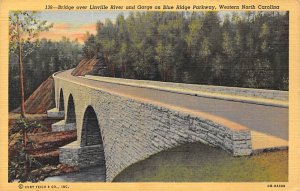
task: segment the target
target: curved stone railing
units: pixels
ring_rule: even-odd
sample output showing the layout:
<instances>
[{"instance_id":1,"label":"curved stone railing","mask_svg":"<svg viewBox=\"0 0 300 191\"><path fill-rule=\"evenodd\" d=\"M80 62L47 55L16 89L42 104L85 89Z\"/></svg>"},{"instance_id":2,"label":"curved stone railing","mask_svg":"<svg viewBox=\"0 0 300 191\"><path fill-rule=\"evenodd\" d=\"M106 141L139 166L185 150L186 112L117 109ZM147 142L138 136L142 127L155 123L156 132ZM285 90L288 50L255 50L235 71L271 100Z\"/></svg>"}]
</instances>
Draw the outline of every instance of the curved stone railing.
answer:
<instances>
[{"instance_id":1,"label":"curved stone railing","mask_svg":"<svg viewBox=\"0 0 300 191\"><path fill-rule=\"evenodd\" d=\"M288 91L271 90L259 89L245 88L231 87L215 86L207 85L187 84L181 83L163 82L143 80L135 80L119 78L102 77L100 76L85 75L84 78L94 80L110 83L114 83L119 84L131 86L140 87L150 88L160 90L192 95L199 96L237 101L267 105L270 105L282 107L288 107Z\"/></svg>"}]
</instances>

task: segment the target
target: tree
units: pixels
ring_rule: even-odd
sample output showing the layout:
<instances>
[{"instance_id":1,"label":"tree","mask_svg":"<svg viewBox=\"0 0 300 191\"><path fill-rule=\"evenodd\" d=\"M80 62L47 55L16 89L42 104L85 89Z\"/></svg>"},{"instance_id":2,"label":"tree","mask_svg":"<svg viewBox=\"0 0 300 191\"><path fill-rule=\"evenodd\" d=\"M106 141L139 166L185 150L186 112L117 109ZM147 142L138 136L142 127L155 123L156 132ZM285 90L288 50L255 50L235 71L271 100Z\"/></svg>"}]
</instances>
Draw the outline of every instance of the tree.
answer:
<instances>
[{"instance_id":1,"label":"tree","mask_svg":"<svg viewBox=\"0 0 300 191\"><path fill-rule=\"evenodd\" d=\"M35 147L29 136L27 136L28 134L39 130L44 128L42 125L36 122L32 122L25 118L21 118L16 120L15 124L9 129L9 141L8 143L11 149L9 155L8 174L9 176L7 181L12 182L16 180L14 179L19 179L19 182L25 182L29 181L34 182L40 181L39 180L38 176L32 173L32 169L37 168L43 165L39 162L32 156L27 152L26 148L23 147L24 139L25 138L31 142L27 145L30 147Z\"/></svg>"},{"instance_id":2,"label":"tree","mask_svg":"<svg viewBox=\"0 0 300 191\"><path fill-rule=\"evenodd\" d=\"M33 46L35 45L33 42L37 37L40 32L49 30L52 26L52 24L48 24L45 20L43 21L38 19L38 13L33 11L13 11L9 16L9 26L10 44L10 48L11 52L16 54L18 58L19 68L19 76L21 95L21 117L25 118L24 93L23 67L23 59L33 51ZM26 145L26 140L24 144Z\"/></svg>"},{"instance_id":3,"label":"tree","mask_svg":"<svg viewBox=\"0 0 300 191\"><path fill-rule=\"evenodd\" d=\"M112 57L114 56L114 52L116 47L116 30L113 23L110 19L106 19L104 25L106 27L104 27L99 30L97 30L96 42L100 42L101 49L104 55L105 63L107 64L110 74L114 77L116 77L115 65L116 64L112 62Z\"/></svg>"},{"instance_id":4,"label":"tree","mask_svg":"<svg viewBox=\"0 0 300 191\"><path fill-rule=\"evenodd\" d=\"M273 84L273 72L270 66L270 63L268 59L261 59L263 60L257 59L253 64L253 66L247 70L246 77L247 75L247 83L250 88L261 88L270 89L270 88Z\"/></svg>"},{"instance_id":5,"label":"tree","mask_svg":"<svg viewBox=\"0 0 300 191\"><path fill-rule=\"evenodd\" d=\"M97 27L96 41L86 41L85 46L93 47L96 42L101 45L100 53L103 54L111 72L111 76L150 80L157 80L188 83L207 84L231 86L264 88L281 89L288 89L288 12L249 12L233 12L223 16L217 12L131 12L126 18L121 14L116 18L115 22L107 21ZM264 80L259 80L263 75L267 75ZM252 70L258 66L263 70Z\"/></svg>"},{"instance_id":6,"label":"tree","mask_svg":"<svg viewBox=\"0 0 300 191\"><path fill-rule=\"evenodd\" d=\"M39 20L37 16L37 12L21 11L14 11L9 16L9 24L10 44L10 48L11 52L16 54L18 58L19 68L19 76L21 95L21 118L25 118L25 104L24 91L23 68L23 58L32 53L34 45L35 45L32 41L37 37L39 32L45 31L49 29L53 25L47 23L47 21L43 21ZM23 131L23 147L25 151L27 144L27 133L26 126L24 126ZM28 173L28 164L26 161L25 166L25 177Z\"/></svg>"},{"instance_id":7,"label":"tree","mask_svg":"<svg viewBox=\"0 0 300 191\"><path fill-rule=\"evenodd\" d=\"M100 51L100 44L98 43L96 38L95 35L91 34L88 31L85 36L86 39L84 43L85 43L83 49L83 53L85 57L86 58L91 59L95 57L97 57L97 56ZM101 24L100 22L99 24ZM74 56L73 54L72 56ZM98 23L97 24L98 26Z\"/></svg>"}]
</instances>

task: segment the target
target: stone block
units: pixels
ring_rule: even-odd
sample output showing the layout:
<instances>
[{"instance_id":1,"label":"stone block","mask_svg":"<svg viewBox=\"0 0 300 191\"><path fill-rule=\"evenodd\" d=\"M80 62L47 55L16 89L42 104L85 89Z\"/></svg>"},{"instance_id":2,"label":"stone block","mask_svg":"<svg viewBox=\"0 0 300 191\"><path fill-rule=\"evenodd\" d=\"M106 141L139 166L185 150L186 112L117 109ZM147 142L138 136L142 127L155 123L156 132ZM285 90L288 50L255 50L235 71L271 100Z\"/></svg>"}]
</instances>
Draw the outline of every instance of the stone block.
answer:
<instances>
[{"instance_id":1,"label":"stone block","mask_svg":"<svg viewBox=\"0 0 300 191\"><path fill-rule=\"evenodd\" d=\"M237 132L239 131L235 132L234 132L232 136L232 139L235 140L247 140L251 139L251 135L250 131L243 131Z\"/></svg>"},{"instance_id":2,"label":"stone block","mask_svg":"<svg viewBox=\"0 0 300 191\"><path fill-rule=\"evenodd\" d=\"M59 111L58 108L54 108L47 111L47 116L50 118L64 118L64 111Z\"/></svg>"},{"instance_id":3,"label":"stone block","mask_svg":"<svg viewBox=\"0 0 300 191\"><path fill-rule=\"evenodd\" d=\"M53 132L68 131L75 130L76 128L76 124L74 123L70 123L66 124L65 121L66 120L60 120L62 121L58 121L58 122L51 125L52 131Z\"/></svg>"},{"instance_id":4,"label":"stone block","mask_svg":"<svg viewBox=\"0 0 300 191\"><path fill-rule=\"evenodd\" d=\"M65 120L60 120L62 121L59 121L51 125L52 132L55 132L64 131L65 127Z\"/></svg>"},{"instance_id":5,"label":"stone block","mask_svg":"<svg viewBox=\"0 0 300 191\"><path fill-rule=\"evenodd\" d=\"M59 159L60 163L67 164L71 166L77 166L81 168L84 168L99 165L105 165L105 159L103 146L102 144L89 146L83 146L85 147L80 146L79 142L76 141L69 144L59 148Z\"/></svg>"},{"instance_id":6,"label":"stone block","mask_svg":"<svg viewBox=\"0 0 300 191\"><path fill-rule=\"evenodd\" d=\"M233 151L233 156L246 156L251 155L252 151L252 149L236 149L234 150Z\"/></svg>"}]
</instances>

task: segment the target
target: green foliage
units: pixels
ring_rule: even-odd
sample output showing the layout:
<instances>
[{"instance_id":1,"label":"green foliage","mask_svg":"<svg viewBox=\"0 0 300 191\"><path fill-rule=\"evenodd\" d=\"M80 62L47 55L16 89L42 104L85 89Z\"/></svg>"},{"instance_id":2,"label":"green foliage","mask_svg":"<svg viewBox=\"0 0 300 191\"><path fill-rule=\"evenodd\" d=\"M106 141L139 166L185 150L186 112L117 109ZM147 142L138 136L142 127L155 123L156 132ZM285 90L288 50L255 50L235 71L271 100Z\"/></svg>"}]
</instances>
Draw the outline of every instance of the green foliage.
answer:
<instances>
[{"instance_id":1,"label":"green foliage","mask_svg":"<svg viewBox=\"0 0 300 191\"><path fill-rule=\"evenodd\" d=\"M249 87L272 89L288 90L288 28L289 17L288 12L250 12L232 13L225 15L221 15L217 12L131 12L126 19L121 13L115 22L106 19L105 23L97 22L97 35L90 35L84 46L84 50L89 50L85 57L89 58L102 54L108 67L108 76L155 80L228 86Z\"/></svg>"},{"instance_id":2,"label":"green foliage","mask_svg":"<svg viewBox=\"0 0 300 191\"><path fill-rule=\"evenodd\" d=\"M53 42L49 40L43 39L42 40L38 39L38 34L43 31L47 31L54 25L39 18L39 12L33 11L12 11L9 15L9 42L10 47L9 62L9 100L11 100L9 106L10 110L14 109L19 106L20 106L21 98L19 78L19 65L21 57L21 65L23 65L24 87L25 99L45 80L52 74L57 71L71 68L75 66L81 58L82 47L80 46L78 42L72 42L64 36L60 42Z\"/></svg>"},{"instance_id":3,"label":"green foliage","mask_svg":"<svg viewBox=\"0 0 300 191\"><path fill-rule=\"evenodd\" d=\"M42 127L41 125L36 122L29 121L24 118L19 118L16 122L14 126L9 130L9 146L13 152L10 152L9 161L8 173L9 177L9 182L12 182L17 179L21 182L25 182L27 181L34 182L38 182L38 177L31 173L32 169L39 167L42 165L33 157L28 154L28 146L35 147L30 138L28 134L33 132ZM27 142L27 146L25 148L25 141Z\"/></svg>"},{"instance_id":4,"label":"green foliage","mask_svg":"<svg viewBox=\"0 0 300 191\"><path fill-rule=\"evenodd\" d=\"M32 48L37 44L31 42L36 40L38 36L39 33L43 31L47 31L54 25L48 23L44 20L40 20L38 17L38 12L34 11L12 11L9 15L9 25L10 47L10 53L14 52L18 54L19 54L18 49L19 45L27 47L23 50L21 54L25 57L26 56L32 52ZM28 45L32 45L28 47L25 46Z\"/></svg>"},{"instance_id":5,"label":"green foliage","mask_svg":"<svg viewBox=\"0 0 300 191\"><path fill-rule=\"evenodd\" d=\"M23 66L23 59L27 56L31 54L34 48L38 44L33 41L37 37L40 32L49 30L53 25L48 25L46 21L39 20L37 16L37 12L33 11L12 11L9 15L9 41L10 55L15 54L15 57L18 58L19 68L20 91L21 109L21 116L25 117L25 109L24 105L25 101L24 90Z\"/></svg>"},{"instance_id":6,"label":"green foliage","mask_svg":"<svg viewBox=\"0 0 300 191\"><path fill-rule=\"evenodd\" d=\"M30 55L26 56L23 60L24 67L23 70L24 78L25 94L25 98L28 98L36 88L52 74L57 71L69 69L75 67L79 62L82 58L82 47L79 43L75 41L71 41L67 38L63 37L60 41L56 42L49 40L45 39L37 40L38 46L34 47ZM17 58L12 54L10 54L9 61L9 101L10 99L9 106L10 110L14 109L20 105L20 90L19 92L20 87L18 79L19 75L19 71L18 62Z\"/></svg>"},{"instance_id":7,"label":"green foliage","mask_svg":"<svg viewBox=\"0 0 300 191\"><path fill-rule=\"evenodd\" d=\"M249 68L246 74L247 84L249 84L249 87L254 88L259 88L258 85L260 85L266 87L270 86L273 82L272 80L273 80L272 76L274 75L272 70L271 70L269 61L267 60L256 60L255 64L254 64L253 68Z\"/></svg>"}]
</instances>

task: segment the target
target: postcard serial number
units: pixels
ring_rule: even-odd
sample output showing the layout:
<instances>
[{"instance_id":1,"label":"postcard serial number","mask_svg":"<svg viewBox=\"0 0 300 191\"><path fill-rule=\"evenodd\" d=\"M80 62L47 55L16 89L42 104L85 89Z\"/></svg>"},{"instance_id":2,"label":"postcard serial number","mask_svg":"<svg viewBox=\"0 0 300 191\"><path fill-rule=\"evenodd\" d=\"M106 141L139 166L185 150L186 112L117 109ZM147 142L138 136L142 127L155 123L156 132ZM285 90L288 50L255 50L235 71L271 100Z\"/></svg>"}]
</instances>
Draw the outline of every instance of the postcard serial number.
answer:
<instances>
[{"instance_id":1,"label":"postcard serial number","mask_svg":"<svg viewBox=\"0 0 300 191\"><path fill-rule=\"evenodd\" d=\"M267 187L270 188L283 188L286 186L283 184L268 184Z\"/></svg>"}]
</instances>

